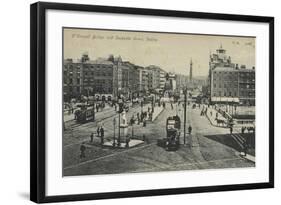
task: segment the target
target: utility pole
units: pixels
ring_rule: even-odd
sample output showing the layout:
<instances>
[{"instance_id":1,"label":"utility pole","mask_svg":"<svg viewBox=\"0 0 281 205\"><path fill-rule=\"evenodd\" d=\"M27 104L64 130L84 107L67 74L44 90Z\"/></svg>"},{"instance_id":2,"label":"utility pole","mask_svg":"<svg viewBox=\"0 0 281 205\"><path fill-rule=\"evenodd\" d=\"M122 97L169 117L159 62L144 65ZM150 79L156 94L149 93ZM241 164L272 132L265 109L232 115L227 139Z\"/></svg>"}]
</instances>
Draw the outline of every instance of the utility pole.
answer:
<instances>
[{"instance_id":1,"label":"utility pole","mask_svg":"<svg viewBox=\"0 0 281 205\"><path fill-rule=\"evenodd\" d=\"M121 144L121 140L120 125L121 123L120 122L121 118L122 104L123 103L119 102L119 106L118 117L119 117L118 124L118 141L117 145L120 146ZM119 99L120 101L122 100L120 99Z\"/></svg>"},{"instance_id":2,"label":"utility pole","mask_svg":"<svg viewBox=\"0 0 281 205\"><path fill-rule=\"evenodd\" d=\"M115 138L116 138L115 131L116 122L116 118L114 118L113 121L114 130L113 141L113 147L117 146L116 145Z\"/></svg>"},{"instance_id":3,"label":"utility pole","mask_svg":"<svg viewBox=\"0 0 281 205\"><path fill-rule=\"evenodd\" d=\"M186 108L187 98L187 90L185 87L184 92L184 146L186 143L186 110L187 106Z\"/></svg>"}]
</instances>

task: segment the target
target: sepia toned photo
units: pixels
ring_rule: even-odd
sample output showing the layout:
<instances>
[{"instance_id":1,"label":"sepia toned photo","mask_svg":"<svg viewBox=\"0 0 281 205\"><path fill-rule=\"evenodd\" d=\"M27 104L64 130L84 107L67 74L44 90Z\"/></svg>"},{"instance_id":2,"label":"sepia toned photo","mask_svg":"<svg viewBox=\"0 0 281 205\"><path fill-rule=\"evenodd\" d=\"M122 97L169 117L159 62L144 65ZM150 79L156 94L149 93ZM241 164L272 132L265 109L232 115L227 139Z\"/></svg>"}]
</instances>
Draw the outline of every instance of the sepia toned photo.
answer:
<instances>
[{"instance_id":1,"label":"sepia toned photo","mask_svg":"<svg viewBox=\"0 0 281 205\"><path fill-rule=\"evenodd\" d=\"M63 63L62 67L63 93L63 131L62 135L63 147L63 176L94 175L192 170L213 169L238 169L255 167L255 84L256 40L254 36L233 36L179 33L166 33L142 31L133 31L75 28L63 28Z\"/></svg>"}]
</instances>

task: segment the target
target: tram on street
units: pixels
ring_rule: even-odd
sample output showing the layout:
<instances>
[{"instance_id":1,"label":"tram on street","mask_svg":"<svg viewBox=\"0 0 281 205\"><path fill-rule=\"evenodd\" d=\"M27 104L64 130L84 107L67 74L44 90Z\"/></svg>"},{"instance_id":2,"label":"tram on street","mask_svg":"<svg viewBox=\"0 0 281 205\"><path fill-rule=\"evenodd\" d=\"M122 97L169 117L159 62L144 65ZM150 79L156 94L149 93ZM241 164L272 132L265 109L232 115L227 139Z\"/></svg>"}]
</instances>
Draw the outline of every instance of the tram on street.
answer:
<instances>
[{"instance_id":1,"label":"tram on street","mask_svg":"<svg viewBox=\"0 0 281 205\"><path fill-rule=\"evenodd\" d=\"M176 115L177 116L172 116L167 118L166 123L166 138L160 139L157 142L158 146L164 147L166 151L175 151L179 149L180 142L181 126L181 122L180 117Z\"/></svg>"},{"instance_id":2,"label":"tram on street","mask_svg":"<svg viewBox=\"0 0 281 205\"><path fill-rule=\"evenodd\" d=\"M80 109L75 111L75 118L77 122L81 123L85 123L90 121L94 121L95 119L95 109L94 105L83 105L79 107L81 108Z\"/></svg>"}]
</instances>

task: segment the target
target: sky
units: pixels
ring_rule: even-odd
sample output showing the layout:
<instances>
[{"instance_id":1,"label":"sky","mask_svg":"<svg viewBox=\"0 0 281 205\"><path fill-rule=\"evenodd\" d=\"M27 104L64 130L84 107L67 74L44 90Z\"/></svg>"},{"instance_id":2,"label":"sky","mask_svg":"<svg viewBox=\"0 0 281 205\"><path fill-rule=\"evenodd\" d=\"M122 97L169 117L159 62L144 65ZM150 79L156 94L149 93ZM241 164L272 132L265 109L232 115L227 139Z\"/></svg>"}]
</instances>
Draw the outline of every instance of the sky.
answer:
<instances>
[{"instance_id":1,"label":"sky","mask_svg":"<svg viewBox=\"0 0 281 205\"><path fill-rule=\"evenodd\" d=\"M122 57L123 61L129 61L137 65L143 66L156 65L168 72L174 72L188 75L191 58L193 62L193 76L207 76L209 67L209 59L210 53L215 53L216 49L222 46L226 51L227 55L230 55L233 63L242 64L249 68L255 66L255 37L249 37L219 36L212 35L186 34L140 32L120 31L110 30L82 29L64 28L63 32L64 40L64 59L70 58L75 59L80 59L83 53L88 53L89 57L93 60L100 57L103 58L107 57L111 54Z\"/></svg>"}]
</instances>

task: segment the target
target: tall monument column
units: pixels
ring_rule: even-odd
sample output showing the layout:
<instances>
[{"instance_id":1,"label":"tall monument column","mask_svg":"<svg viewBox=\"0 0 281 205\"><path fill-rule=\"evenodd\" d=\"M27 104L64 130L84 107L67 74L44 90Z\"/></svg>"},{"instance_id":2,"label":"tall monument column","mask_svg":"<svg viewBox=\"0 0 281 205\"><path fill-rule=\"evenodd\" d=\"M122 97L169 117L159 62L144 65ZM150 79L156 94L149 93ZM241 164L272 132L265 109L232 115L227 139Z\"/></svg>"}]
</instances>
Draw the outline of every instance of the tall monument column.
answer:
<instances>
[{"instance_id":1,"label":"tall monument column","mask_svg":"<svg viewBox=\"0 0 281 205\"><path fill-rule=\"evenodd\" d=\"M192 68L193 64L192 59L190 61L190 70L189 79L191 83L192 81L193 75L192 77L193 73L193 66Z\"/></svg>"}]
</instances>

